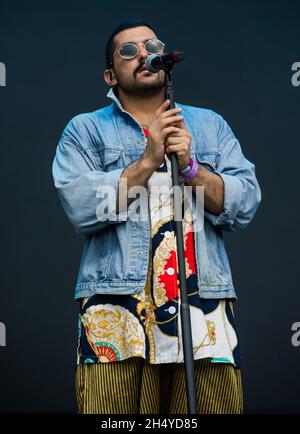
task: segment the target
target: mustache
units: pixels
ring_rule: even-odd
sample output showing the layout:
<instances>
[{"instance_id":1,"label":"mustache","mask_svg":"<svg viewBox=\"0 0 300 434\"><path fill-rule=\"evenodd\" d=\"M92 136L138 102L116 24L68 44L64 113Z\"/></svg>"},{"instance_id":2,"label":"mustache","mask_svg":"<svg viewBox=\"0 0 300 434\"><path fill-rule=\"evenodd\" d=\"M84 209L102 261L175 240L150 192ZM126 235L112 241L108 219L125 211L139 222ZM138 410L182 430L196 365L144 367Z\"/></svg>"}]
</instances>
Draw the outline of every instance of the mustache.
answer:
<instances>
[{"instance_id":1,"label":"mustache","mask_svg":"<svg viewBox=\"0 0 300 434\"><path fill-rule=\"evenodd\" d=\"M138 71L144 66L145 66L145 62L144 62L140 64L135 71L134 75L137 75Z\"/></svg>"}]
</instances>

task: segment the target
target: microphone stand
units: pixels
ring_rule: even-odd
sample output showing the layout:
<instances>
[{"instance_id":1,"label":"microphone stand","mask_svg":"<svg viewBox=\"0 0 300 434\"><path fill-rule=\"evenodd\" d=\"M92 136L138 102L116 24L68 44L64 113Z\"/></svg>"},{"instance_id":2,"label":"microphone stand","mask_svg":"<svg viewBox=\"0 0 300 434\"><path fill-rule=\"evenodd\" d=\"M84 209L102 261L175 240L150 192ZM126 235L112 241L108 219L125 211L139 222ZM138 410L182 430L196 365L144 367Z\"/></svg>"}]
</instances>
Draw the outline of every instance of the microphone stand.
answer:
<instances>
[{"instance_id":1,"label":"microphone stand","mask_svg":"<svg viewBox=\"0 0 300 434\"><path fill-rule=\"evenodd\" d=\"M179 181L178 158L176 152L170 153L172 180L172 186L174 194L174 208L175 230L177 250L177 259L179 274L179 284L181 302L180 307L183 347L185 370L188 411L189 414L197 414L197 408L194 363L190 311L187 293L186 273L182 221L180 217L182 213L181 191ZM166 99L170 99L170 109L175 108L174 95L174 86L172 74L173 64L164 68L165 74L165 91Z\"/></svg>"}]
</instances>

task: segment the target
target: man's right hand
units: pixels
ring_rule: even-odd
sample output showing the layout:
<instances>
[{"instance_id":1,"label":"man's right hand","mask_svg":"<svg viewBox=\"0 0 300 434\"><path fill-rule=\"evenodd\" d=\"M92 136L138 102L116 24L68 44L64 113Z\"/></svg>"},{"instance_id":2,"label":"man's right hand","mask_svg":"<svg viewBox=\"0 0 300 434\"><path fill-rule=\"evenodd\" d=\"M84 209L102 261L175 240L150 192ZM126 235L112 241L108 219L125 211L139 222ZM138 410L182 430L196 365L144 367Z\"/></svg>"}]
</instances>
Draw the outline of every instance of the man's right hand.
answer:
<instances>
[{"instance_id":1,"label":"man's right hand","mask_svg":"<svg viewBox=\"0 0 300 434\"><path fill-rule=\"evenodd\" d=\"M176 133L181 130L175 124L183 120L183 116L176 115L182 110L180 108L176 108L167 110L167 108L170 104L170 100L168 98L158 109L155 114L149 127L148 132L147 146L143 156L149 163L157 168L164 163L165 159L165 148L164 144L166 138L169 134Z\"/></svg>"}]
</instances>

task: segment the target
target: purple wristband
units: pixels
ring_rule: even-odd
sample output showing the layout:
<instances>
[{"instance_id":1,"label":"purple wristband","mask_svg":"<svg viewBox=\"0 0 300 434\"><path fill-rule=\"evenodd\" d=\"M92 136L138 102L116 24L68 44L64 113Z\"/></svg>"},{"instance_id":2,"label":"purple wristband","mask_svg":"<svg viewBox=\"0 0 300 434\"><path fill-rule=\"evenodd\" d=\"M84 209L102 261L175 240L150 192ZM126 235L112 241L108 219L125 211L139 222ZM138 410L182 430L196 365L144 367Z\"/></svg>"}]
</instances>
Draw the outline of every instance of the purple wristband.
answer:
<instances>
[{"instance_id":1,"label":"purple wristband","mask_svg":"<svg viewBox=\"0 0 300 434\"><path fill-rule=\"evenodd\" d=\"M191 160L191 167L190 171L185 174L182 178L182 179L184 182L188 182L196 175L198 171L198 167L199 167L196 161L192 159Z\"/></svg>"},{"instance_id":2,"label":"purple wristband","mask_svg":"<svg viewBox=\"0 0 300 434\"><path fill-rule=\"evenodd\" d=\"M192 160L190 157L189 162L186 166L181 169L180 170L180 174L183 175L191 170L192 165L193 163L192 164Z\"/></svg>"}]
</instances>

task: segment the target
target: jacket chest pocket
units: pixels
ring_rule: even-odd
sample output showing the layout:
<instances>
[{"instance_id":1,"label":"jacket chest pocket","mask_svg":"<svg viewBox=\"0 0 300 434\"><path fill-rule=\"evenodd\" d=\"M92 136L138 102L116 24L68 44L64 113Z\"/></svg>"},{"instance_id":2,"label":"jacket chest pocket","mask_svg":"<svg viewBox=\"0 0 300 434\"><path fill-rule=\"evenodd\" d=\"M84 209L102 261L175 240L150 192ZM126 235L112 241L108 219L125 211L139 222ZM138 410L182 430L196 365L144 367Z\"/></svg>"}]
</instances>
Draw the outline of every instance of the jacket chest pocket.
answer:
<instances>
[{"instance_id":1,"label":"jacket chest pocket","mask_svg":"<svg viewBox=\"0 0 300 434\"><path fill-rule=\"evenodd\" d=\"M202 165L207 169L213 172L217 169L218 163L218 155L219 157L218 151L197 151L195 155L197 163L201 164Z\"/></svg>"},{"instance_id":2,"label":"jacket chest pocket","mask_svg":"<svg viewBox=\"0 0 300 434\"><path fill-rule=\"evenodd\" d=\"M116 148L98 147L94 147L89 149L92 158L97 169L103 170L107 172L121 168L125 166L124 161L124 154L122 150Z\"/></svg>"},{"instance_id":3,"label":"jacket chest pocket","mask_svg":"<svg viewBox=\"0 0 300 434\"><path fill-rule=\"evenodd\" d=\"M136 147L134 148L130 148L125 150L124 156L126 165L128 165L135 161L140 159L143 154L145 150L145 147L143 146Z\"/></svg>"}]
</instances>

